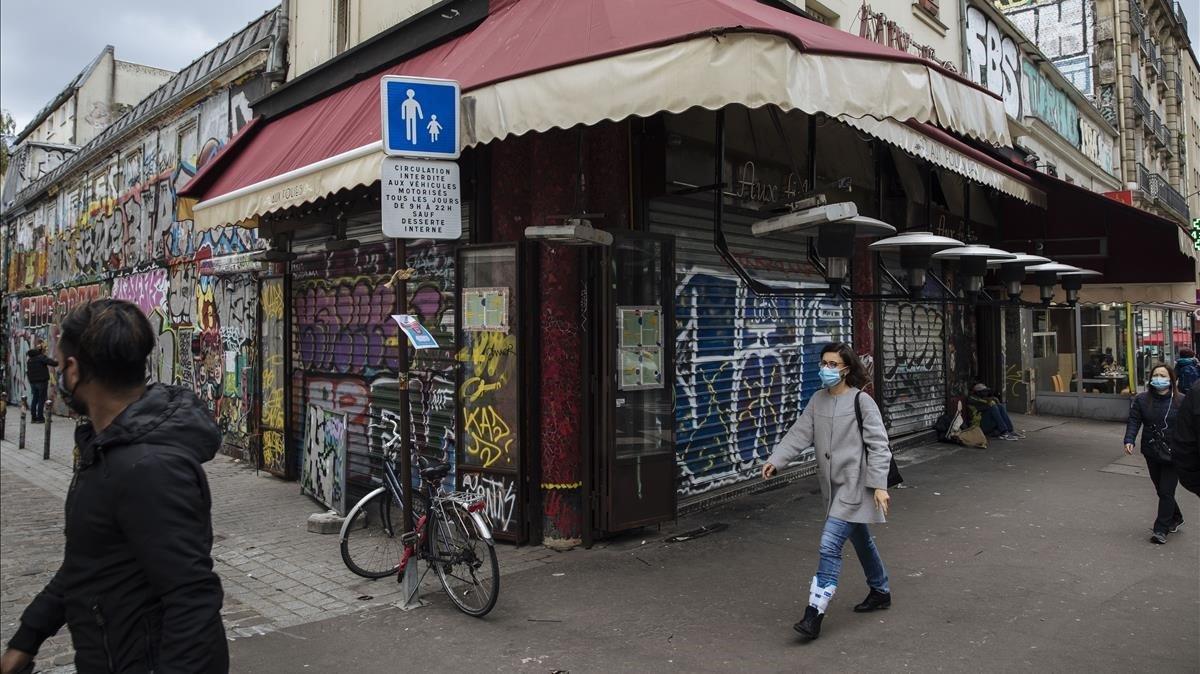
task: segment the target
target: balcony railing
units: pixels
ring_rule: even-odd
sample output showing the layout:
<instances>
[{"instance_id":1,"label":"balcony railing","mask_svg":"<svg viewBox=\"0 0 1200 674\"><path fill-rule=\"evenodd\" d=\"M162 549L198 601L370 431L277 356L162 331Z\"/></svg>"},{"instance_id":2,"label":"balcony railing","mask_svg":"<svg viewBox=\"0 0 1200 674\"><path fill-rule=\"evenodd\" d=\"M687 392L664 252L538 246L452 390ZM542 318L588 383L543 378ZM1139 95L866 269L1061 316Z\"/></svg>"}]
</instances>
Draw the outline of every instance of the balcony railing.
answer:
<instances>
[{"instance_id":1,"label":"balcony railing","mask_svg":"<svg viewBox=\"0 0 1200 674\"><path fill-rule=\"evenodd\" d=\"M1188 34L1186 17L1182 6L1180 2L1176 1L1173 4L1174 15L1176 20L1182 29L1182 32L1186 35Z\"/></svg>"},{"instance_id":2,"label":"balcony railing","mask_svg":"<svg viewBox=\"0 0 1200 674\"><path fill-rule=\"evenodd\" d=\"M1149 118L1148 126L1152 136L1161 143L1162 141L1161 132L1163 127L1162 124L1161 119L1156 111L1151 111Z\"/></svg>"},{"instance_id":3,"label":"balcony railing","mask_svg":"<svg viewBox=\"0 0 1200 674\"><path fill-rule=\"evenodd\" d=\"M1141 36L1144 28L1144 22L1142 9L1140 3L1136 0L1130 0L1130 21L1134 34Z\"/></svg>"},{"instance_id":4,"label":"balcony railing","mask_svg":"<svg viewBox=\"0 0 1200 674\"><path fill-rule=\"evenodd\" d=\"M1144 121L1149 119L1150 110L1148 102L1145 97L1141 82L1137 77L1131 77L1132 82L1133 100L1133 104L1135 115L1142 117Z\"/></svg>"},{"instance_id":5,"label":"balcony railing","mask_svg":"<svg viewBox=\"0 0 1200 674\"><path fill-rule=\"evenodd\" d=\"M1189 209L1183 196L1176 190L1158 173L1151 173L1143 164L1137 164L1137 175L1139 188L1153 201L1180 215L1185 221L1189 219Z\"/></svg>"},{"instance_id":6,"label":"balcony railing","mask_svg":"<svg viewBox=\"0 0 1200 674\"><path fill-rule=\"evenodd\" d=\"M1151 53L1151 49L1150 42L1149 38L1143 37L1140 41L1141 51L1143 55L1149 57Z\"/></svg>"}]
</instances>

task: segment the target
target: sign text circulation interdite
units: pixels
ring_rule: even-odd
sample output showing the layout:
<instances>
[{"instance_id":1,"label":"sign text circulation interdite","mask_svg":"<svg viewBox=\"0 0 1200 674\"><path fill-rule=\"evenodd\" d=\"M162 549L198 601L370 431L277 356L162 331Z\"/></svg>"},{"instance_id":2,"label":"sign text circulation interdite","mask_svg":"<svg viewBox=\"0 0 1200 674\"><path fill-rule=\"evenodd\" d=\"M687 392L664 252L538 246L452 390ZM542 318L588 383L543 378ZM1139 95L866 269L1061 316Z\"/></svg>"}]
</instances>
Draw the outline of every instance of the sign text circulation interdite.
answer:
<instances>
[{"instance_id":1,"label":"sign text circulation interdite","mask_svg":"<svg viewBox=\"0 0 1200 674\"><path fill-rule=\"evenodd\" d=\"M459 167L455 162L420 160L388 157L383 160L381 176L382 209L382 222L384 233L389 237L415 239L423 238L456 239L461 236L461 202L459 186Z\"/></svg>"}]
</instances>

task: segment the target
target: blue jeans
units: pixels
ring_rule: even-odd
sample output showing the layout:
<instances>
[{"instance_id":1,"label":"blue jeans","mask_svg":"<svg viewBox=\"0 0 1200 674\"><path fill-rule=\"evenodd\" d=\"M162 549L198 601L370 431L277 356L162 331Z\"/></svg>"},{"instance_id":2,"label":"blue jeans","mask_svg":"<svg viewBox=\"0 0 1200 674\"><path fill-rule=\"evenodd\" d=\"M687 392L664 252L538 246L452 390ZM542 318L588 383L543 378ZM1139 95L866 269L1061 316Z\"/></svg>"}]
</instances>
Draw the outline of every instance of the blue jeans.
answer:
<instances>
[{"instance_id":1,"label":"blue jeans","mask_svg":"<svg viewBox=\"0 0 1200 674\"><path fill-rule=\"evenodd\" d=\"M862 565L868 585L875 590L886 593L890 592L887 573L871 535L866 524L848 522L832 517L828 517L824 526L820 543L820 559L817 572L818 584L822 587L837 586L842 564L842 551L847 538L851 541Z\"/></svg>"},{"instance_id":2,"label":"blue jeans","mask_svg":"<svg viewBox=\"0 0 1200 674\"><path fill-rule=\"evenodd\" d=\"M982 410L980 423L981 429L985 434L990 436L1013 432L1014 428L1013 424L1004 406L999 403Z\"/></svg>"}]
</instances>

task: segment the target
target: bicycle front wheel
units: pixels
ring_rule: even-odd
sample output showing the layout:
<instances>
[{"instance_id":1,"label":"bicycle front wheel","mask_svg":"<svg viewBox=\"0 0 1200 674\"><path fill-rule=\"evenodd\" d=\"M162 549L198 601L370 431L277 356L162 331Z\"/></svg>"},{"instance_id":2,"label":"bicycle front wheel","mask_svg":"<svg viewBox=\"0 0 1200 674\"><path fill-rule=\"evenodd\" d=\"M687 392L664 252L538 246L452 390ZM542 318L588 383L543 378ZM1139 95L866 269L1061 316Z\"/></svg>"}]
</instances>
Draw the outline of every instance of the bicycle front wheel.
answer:
<instances>
[{"instance_id":1,"label":"bicycle front wheel","mask_svg":"<svg viewBox=\"0 0 1200 674\"><path fill-rule=\"evenodd\" d=\"M368 578L381 578L396 574L403 550L401 539L402 527L402 508L395 503L389 491L385 489L371 495L357 507L346 530L346 534L340 541L341 555L346 566L355 574Z\"/></svg>"},{"instance_id":2,"label":"bicycle front wheel","mask_svg":"<svg viewBox=\"0 0 1200 674\"><path fill-rule=\"evenodd\" d=\"M482 617L492 610L498 598L499 584L498 562L493 543L480 537L472 524L469 512L458 506L446 506L443 511L444 516L436 518L431 524L434 528L432 532L433 564L444 591L459 610L471 616Z\"/></svg>"}]
</instances>

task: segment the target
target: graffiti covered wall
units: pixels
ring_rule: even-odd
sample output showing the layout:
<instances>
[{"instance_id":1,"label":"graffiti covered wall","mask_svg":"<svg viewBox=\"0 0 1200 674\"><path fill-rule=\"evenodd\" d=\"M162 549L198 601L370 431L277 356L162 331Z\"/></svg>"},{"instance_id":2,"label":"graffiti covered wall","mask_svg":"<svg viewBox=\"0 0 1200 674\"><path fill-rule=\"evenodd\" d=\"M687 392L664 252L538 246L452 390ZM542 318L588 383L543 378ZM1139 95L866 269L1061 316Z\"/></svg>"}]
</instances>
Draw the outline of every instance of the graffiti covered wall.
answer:
<instances>
[{"instance_id":1,"label":"graffiti covered wall","mask_svg":"<svg viewBox=\"0 0 1200 674\"><path fill-rule=\"evenodd\" d=\"M163 120L67 175L57 189L25 205L33 215L8 230L11 263L7 270L8 287L22 296L11 301L8 369L10 401L25 393L24 355L35 337L44 337L52 350L57 342L56 324L70 308L90 299L108 296L131 301L145 312L158 338L147 375L154 381L185 386L196 392L223 428L226 451L243 456L253 440L252 420L258 301L256 284L248 274L209 276L198 268L203 261L264 248L254 229L227 227L197 232L191 219L179 219L177 190L228 141L233 127L229 88L218 88L200 102ZM59 414L67 411L59 402Z\"/></svg>"},{"instance_id":2,"label":"graffiti covered wall","mask_svg":"<svg viewBox=\"0 0 1200 674\"><path fill-rule=\"evenodd\" d=\"M676 344L676 399L677 461L681 475L679 495L692 497L727 485L751 479L819 387L815 365L821 348L826 342L850 339L850 314L848 305L821 297L759 297L729 272L691 268L681 263L677 269Z\"/></svg>"}]
</instances>

